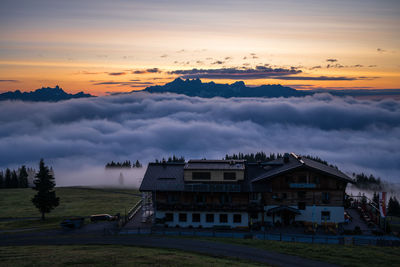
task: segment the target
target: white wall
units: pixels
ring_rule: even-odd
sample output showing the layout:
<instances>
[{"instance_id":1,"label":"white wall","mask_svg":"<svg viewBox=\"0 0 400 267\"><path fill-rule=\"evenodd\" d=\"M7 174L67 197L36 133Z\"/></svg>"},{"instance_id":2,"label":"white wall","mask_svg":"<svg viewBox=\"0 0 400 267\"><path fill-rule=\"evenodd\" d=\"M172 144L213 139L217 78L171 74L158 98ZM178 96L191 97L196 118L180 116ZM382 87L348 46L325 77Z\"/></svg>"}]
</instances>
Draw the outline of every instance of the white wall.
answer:
<instances>
[{"instance_id":1,"label":"white wall","mask_svg":"<svg viewBox=\"0 0 400 267\"><path fill-rule=\"evenodd\" d=\"M344 222L344 207L326 206L315 206L314 215L313 217L313 206L306 206L305 210L298 210L302 213L300 215L296 215L295 220L298 221L305 221L312 222L313 220L319 224L320 224L325 221L321 220L321 211L330 211L330 219L325 222L331 222L340 223ZM272 208L277 207L276 205L271 205L269 206L265 206L263 210L267 211ZM265 221L268 222L272 222L273 217L265 215ZM279 216L275 216L275 222L280 221L282 221L280 217ZM295 206L289 206L296 209L299 207Z\"/></svg>"},{"instance_id":2,"label":"white wall","mask_svg":"<svg viewBox=\"0 0 400 267\"><path fill-rule=\"evenodd\" d=\"M156 218L160 218L160 219L164 218L166 213L173 213L173 221L165 223L170 227L175 227L177 224L180 227L187 227L191 226L195 228L199 227L200 225L204 228L210 228L214 226L229 226L233 228L238 227L248 227L248 213L244 212L198 212L184 211L180 212L172 211L156 211ZM228 223L219 223L219 214L228 214ZM179 222L179 213L187 213L187 222ZM200 213L200 222L192 222L192 213ZM234 214L241 214L242 218L241 223L234 223L233 220ZM210 223L206 222L206 214L210 214L210 213L214 214L214 222Z\"/></svg>"}]
</instances>

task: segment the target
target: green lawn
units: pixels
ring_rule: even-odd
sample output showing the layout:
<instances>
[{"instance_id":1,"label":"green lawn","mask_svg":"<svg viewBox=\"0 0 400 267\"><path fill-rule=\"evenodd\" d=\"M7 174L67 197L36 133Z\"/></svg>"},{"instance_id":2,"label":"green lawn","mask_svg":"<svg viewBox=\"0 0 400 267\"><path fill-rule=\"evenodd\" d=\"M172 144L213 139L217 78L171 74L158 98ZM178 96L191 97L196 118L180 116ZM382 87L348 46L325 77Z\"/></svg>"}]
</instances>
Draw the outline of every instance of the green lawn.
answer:
<instances>
[{"instance_id":1,"label":"green lawn","mask_svg":"<svg viewBox=\"0 0 400 267\"><path fill-rule=\"evenodd\" d=\"M138 190L108 189L85 188L79 187L60 187L56 189L56 194L60 199L60 205L50 213L46 215L47 220L43 223L36 219L32 220L28 220L7 222L0 222L0 229L30 228L34 227L43 228L47 228L58 227L59 222L65 217L74 216L90 216L91 214L106 213L113 215L117 213L124 215L126 208L127 212L141 198L130 194L138 193ZM28 188L26 189L0 189L0 218L12 218L35 217L41 217L40 213L32 204L31 200L36 191Z\"/></svg>"},{"instance_id":2,"label":"green lawn","mask_svg":"<svg viewBox=\"0 0 400 267\"><path fill-rule=\"evenodd\" d=\"M200 266L262 266L259 264L235 259L219 258L198 254L174 250L136 247L130 246L108 245L69 245L67 246L28 246L6 247L0 247L0 261L2 266L101 266L189 266L191 267Z\"/></svg>"},{"instance_id":3,"label":"green lawn","mask_svg":"<svg viewBox=\"0 0 400 267\"><path fill-rule=\"evenodd\" d=\"M275 241L253 240L249 239L219 238L202 238L202 239L219 242L244 245L287 254L300 256L306 258L328 262L344 266L358 266L362 267L367 266L400 266L400 247L388 247L366 246L355 246L333 245L299 243L295 243Z\"/></svg>"},{"instance_id":4,"label":"green lawn","mask_svg":"<svg viewBox=\"0 0 400 267\"><path fill-rule=\"evenodd\" d=\"M391 231L396 232L400 232L400 217L394 216L387 216L386 219L390 226Z\"/></svg>"}]
</instances>

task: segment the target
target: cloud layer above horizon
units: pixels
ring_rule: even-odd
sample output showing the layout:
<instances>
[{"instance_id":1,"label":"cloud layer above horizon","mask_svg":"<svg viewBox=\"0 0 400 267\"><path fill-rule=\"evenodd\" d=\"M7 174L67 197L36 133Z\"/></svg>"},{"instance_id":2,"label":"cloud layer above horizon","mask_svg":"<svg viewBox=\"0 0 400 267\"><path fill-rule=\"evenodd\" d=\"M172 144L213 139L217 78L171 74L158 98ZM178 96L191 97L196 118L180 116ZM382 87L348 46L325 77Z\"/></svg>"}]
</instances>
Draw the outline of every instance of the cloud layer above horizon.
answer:
<instances>
[{"instance_id":1,"label":"cloud layer above horizon","mask_svg":"<svg viewBox=\"0 0 400 267\"><path fill-rule=\"evenodd\" d=\"M172 155L183 156L187 159L198 158L220 159L228 153L265 151L278 153L291 152L318 156L337 166L346 173L359 172L371 173L394 182L400 182L400 102L392 100L368 101L334 97L328 94L319 94L302 98L276 98L272 99L240 98L224 99L220 98L206 99L170 94L150 94L141 92L137 93L85 99L78 99L53 103L0 102L0 170L9 167L14 168L23 164L36 167L40 158L44 158L46 162L54 167L59 185L75 185L79 179L79 184L93 184L99 169L112 160L139 160L144 163ZM86 171L96 169L93 173Z\"/></svg>"}]
</instances>

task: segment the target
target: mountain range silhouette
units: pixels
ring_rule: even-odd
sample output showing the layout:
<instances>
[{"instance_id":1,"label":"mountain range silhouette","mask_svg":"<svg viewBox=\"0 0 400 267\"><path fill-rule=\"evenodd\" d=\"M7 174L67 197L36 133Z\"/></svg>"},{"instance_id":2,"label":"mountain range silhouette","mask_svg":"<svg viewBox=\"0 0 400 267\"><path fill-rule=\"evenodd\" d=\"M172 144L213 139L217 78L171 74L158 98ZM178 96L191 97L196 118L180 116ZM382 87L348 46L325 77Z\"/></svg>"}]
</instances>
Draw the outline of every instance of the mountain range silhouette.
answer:
<instances>
[{"instance_id":1,"label":"mountain range silhouette","mask_svg":"<svg viewBox=\"0 0 400 267\"><path fill-rule=\"evenodd\" d=\"M235 82L231 84L217 84L213 82L204 83L199 79L187 79L185 80L178 78L173 81L164 85L150 86L142 91L153 93L166 93L166 92L179 94L183 94L189 96L196 96L205 98L218 97L223 97L227 98L234 97L284 97L303 96L310 95L311 93L298 90L280 85L263 85L255 87L247 87L243 81Z\"/></svg>"},{"instance_id":2,"label":"mountain range silhouette","mask_svg":"<svg viewBox=\"0 0 400 267\"><path fill-rule=\"evenodd\" d=\"M71 94L67 93L61 88L57 84L57 86L53 88L49 87L45 87L29 92L22 92L19 90L12 92L11 91L0 94L0 100L11 100L32 101L41 101L54 102L71 99L91 97L95 97L93 95L87 94L83 92L80 92L76 94Z\"/></svg>"}]
</instances>

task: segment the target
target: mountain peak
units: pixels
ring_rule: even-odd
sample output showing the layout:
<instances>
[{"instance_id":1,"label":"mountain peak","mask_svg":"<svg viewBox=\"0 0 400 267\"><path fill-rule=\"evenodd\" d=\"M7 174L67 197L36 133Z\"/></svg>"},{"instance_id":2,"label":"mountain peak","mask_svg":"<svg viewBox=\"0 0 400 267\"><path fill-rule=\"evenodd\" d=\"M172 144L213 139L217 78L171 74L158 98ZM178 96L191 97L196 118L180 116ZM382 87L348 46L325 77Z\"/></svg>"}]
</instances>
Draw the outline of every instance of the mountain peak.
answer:
<instances>
[{"instance_id":1,"label":"mountain peak","mask_svg":"<svg viewBox=\"0 0 400 267\"><path fill-rule=\"evenodd\" d=\"M214 97L281 97L302 96L309 95L309 93L296 90L292 88L279 85L264 85L256 87L247 87L243 81L238 81L231 84L218 84L213 82L203 83L199 78L193 79L188 79L184 80L180 78L176 78L175 80L162 86L153 86L147 87L144 91L152 93L172 93L209 98Z\"/></svg>"},{"instance_id":2,"label":"mountain peak","mask_svg":"<svg viewBox=\"0 0 400 267\"><path fill-rule=\"evenodd\" d=\"M57 85L54 88L50 87L43 87L34 91L21 93L21 91L17 90L13 92L11 91L1 94L0 95L0 100L11 100L32 101L37 101L54 102L76 98L89 97L93 97L92 95L81 92L76 94L71 94L67 93Z\"/></svg>"}]
</instances>

